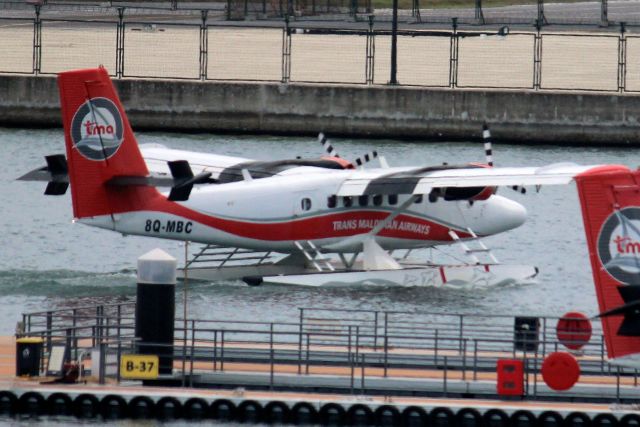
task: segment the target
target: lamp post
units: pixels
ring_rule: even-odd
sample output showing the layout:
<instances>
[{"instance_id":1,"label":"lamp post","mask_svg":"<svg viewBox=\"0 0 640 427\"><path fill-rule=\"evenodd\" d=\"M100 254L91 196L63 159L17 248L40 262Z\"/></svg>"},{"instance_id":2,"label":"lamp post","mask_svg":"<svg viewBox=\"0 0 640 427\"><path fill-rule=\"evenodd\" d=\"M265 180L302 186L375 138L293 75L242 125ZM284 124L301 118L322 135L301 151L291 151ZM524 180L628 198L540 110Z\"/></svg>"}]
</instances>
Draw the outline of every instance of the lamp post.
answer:
<instances>
[{"instance_id":1,"label":"lamp post","mask_svg":"<svg viewBox=\"0 0 640 427\"><path fill-rule=\"evenodd\" d=\"M397 37L398 15L398 0L393 0L393 4L391 40L391 67L389 85L398 85L397 76Z\"/></svg>"}]
</instances>

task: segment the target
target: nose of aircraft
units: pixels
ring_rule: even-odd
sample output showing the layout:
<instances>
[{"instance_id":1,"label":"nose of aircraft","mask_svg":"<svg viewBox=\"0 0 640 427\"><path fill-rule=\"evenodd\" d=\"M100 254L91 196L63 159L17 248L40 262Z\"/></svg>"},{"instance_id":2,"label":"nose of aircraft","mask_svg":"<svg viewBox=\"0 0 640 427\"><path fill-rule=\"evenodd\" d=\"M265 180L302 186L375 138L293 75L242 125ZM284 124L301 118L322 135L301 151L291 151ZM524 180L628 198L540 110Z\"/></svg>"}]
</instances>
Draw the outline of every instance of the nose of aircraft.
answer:
<instances>
[{"instance_id":1,"label":"nose of aircraft","mask_svg":"<svg viewBox=\"0 0 640 427\"><path fill-rule=\"evenodd\" d=\"M497 195L493 195L482 204L473 219L469 223L471 228L477 233L483 235L490 235L506 231L520 226L525 222L527 215L526 208L519 203L510 199Z\"/></svg>"}]
</instances>

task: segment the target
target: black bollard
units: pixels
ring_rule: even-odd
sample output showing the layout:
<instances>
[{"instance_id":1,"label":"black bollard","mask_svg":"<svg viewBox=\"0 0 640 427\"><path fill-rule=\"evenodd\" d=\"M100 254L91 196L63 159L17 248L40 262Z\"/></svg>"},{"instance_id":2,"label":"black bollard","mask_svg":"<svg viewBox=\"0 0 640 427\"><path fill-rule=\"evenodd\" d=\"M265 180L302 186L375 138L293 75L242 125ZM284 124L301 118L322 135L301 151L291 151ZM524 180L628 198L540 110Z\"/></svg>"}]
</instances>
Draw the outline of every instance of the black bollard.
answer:
<instances>
[{"instance_id":1,"label":"black bollard","mask_svg":"<svg viewBox=\"0 0 640 427\"><path fill-rule=\"evenodd\" d=\"M175 307L176 259L160 249L155 249L138 258L138 276L135 321L135 335L139 339L137 346L139 354L148 354L159 355L159 374L172 374L174 333Z\"/></svg>"}]
</instances>

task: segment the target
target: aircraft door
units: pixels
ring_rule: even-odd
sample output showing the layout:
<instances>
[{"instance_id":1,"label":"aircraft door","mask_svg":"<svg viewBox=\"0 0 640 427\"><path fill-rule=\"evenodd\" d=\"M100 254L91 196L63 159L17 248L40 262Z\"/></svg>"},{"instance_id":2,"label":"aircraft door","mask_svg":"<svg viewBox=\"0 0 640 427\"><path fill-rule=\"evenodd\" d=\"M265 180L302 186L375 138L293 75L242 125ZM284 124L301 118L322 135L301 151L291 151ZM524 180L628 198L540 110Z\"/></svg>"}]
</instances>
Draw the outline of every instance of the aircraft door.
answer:
<instances>
[{"instance_id":1,"label":"aircraft door","mask_svg":"<svg viewBox=\"0 0 640 427\"><path fill-rule=\"evenodd\" d=\"M317 202L317 198L314 197L314 191L307 191L303 192L295 193L293 210L293 214L296 218L309 215L312 212L318 209Z\"/></svg>"},{"instance_id":2,"label":"aircraft door","mask_svg":"<svg viewBox=\"0 0 640 427\"><path fill-rule=\"evenodd\" d=\"M320 199L317 194L317 189L310 189L303 191L295 192L293 200L292 209L293 220L291 223L291 232L294 240L304 241L309 240L314 240L319 234L317 217L314 219L314 213L317 213L320 207L319 202Z\"/></svg>"}]
</instances>

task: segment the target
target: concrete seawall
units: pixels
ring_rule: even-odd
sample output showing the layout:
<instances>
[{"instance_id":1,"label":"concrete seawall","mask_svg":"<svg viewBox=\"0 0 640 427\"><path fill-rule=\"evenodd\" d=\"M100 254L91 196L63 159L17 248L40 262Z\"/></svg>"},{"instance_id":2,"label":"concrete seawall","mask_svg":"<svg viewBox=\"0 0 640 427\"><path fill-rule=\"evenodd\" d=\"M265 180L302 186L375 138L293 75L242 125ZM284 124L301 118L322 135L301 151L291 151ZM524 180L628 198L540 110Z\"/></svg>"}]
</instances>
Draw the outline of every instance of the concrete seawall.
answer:
<instances>
[{"instance_id":1,"label":"concrete seawall","mask_svg":"<svg viewBox=\"0 0 640 427\"><path fill-rule=\"evenodd\" d=\"M234 83L151 80L121 80L115 82L134 129L315 135L320 130L335 135L419 139L466 140L479 137L482 121L486 120L491 126L495 140L527 143L536 142L565 144L640 145L640 95L624 95L597 93L570 93L411 88L407 87L281 84L271 83ZM57 86L54 77L0 75L0 126L61 126Z\"/></svg>"}]
</instances>

